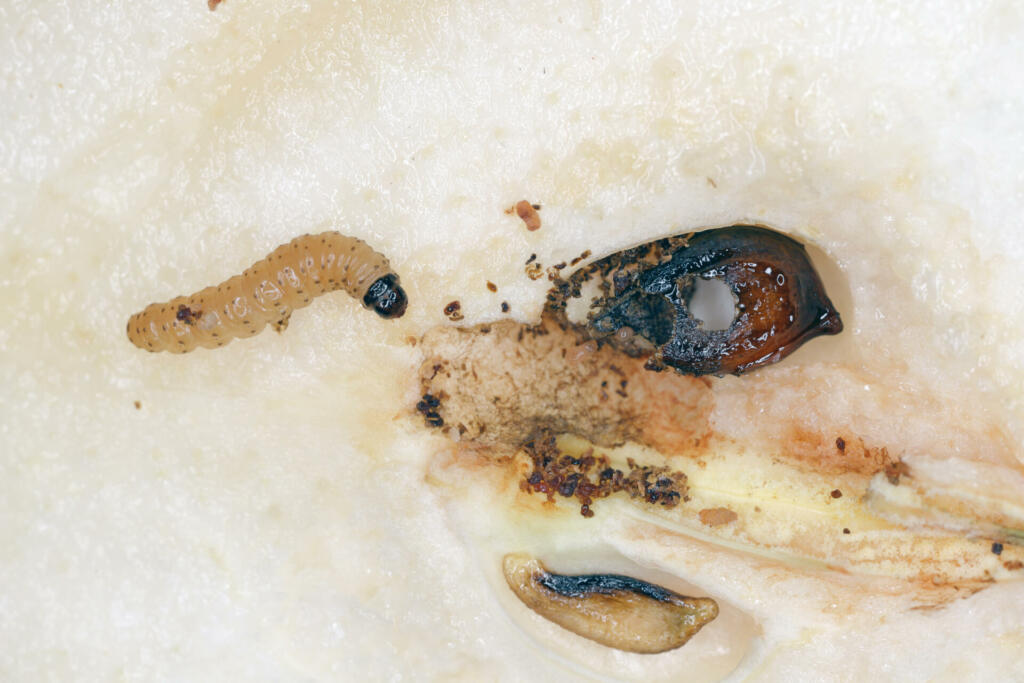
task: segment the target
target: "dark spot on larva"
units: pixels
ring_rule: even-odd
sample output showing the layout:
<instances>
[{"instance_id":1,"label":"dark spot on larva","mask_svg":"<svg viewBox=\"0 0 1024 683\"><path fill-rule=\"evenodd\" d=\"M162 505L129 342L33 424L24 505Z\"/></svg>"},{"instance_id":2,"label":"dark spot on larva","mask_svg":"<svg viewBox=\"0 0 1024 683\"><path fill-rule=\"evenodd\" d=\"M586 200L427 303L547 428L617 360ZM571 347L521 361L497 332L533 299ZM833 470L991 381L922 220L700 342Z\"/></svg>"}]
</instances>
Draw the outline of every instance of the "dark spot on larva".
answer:
<instances>
[{"instance_id":1,"label":"dark spot on larva","mask_svg":"<svg viewBox=\"0 0 1024 683\"><path fill-rule=\"evenodd\" d=\"M195 324L202 315L202 311L194 311L187 306L183 304L178 307L175 318L179 321L181 321L190 326Z\"/></svg>"},{"instance_id":2,"label":"dark spot on larva","mask_svg":"<svg viewBox=\"0 0 1024 683\"><path fill-rule=\"evenodd\" d=\"M841 437L837 437L835 443L837 449L841 452L845 452L846 444L845 440Z\"/></svg>"},{"instance_id":3,"label":"dark spot on larva","mask_svg":"<svg viewBox=\"0 0 1024 683\"><path fill-rule=\"evenodd\" d=\"M507 301L503 301L500 308L502 313L508 313L510 309L510 307Z\"/></svg>"},{"instance_id":4,"label":"dark spot on larva","mask_svg":"<svg viewBox=\"0 0 1024 683\"><path fill-rule=\"evenodd\" d=\"M996 555L1001 555L1003 550L1003 546L1001 542L993 542L991 548L992 553Z\"/></svg>"},{"instance_id":5,"label":"dark spot on larva","mask_svg":"<svg viewBox=\"0 0 1024 683\"><path fill-rule=\"evenodd\" d=\"M528 265L535 261L537 257L536 253L531 253L530 257L529 257L525 263L525 265Z\"/></svg>"},{"instance_id":6,"label":"dark spot on larva","mask_svg":"<svg viewBox=\"0 0 1024 683\"><path fill-rule=\"evenodd\" d=\"M497 292L497 287L493 282L489 281L487 281L486 285L488 290L492 292Z\"/></svg>"},{"instance_id":7,"label":"dark spot on larva","mask_svg":"<svg viewBox=\"0 0 1024 683\"><path fill-rule=\"evenodd\" d=\"M833 489L830 494L833 499L838 499L842 497L843 496L842 491L838 489Z\"/></svg>"},{"instance_id":8,"label":"dark spot on larva","mask_svg":"<svg viewBox=\"0 0 1024 683\"><path fill-rule=\"evenodd\" d=\"M842 531L843 534L846 535L850 534L851 532L849 528L843 528Z\"/></svg>"}]
</instances>

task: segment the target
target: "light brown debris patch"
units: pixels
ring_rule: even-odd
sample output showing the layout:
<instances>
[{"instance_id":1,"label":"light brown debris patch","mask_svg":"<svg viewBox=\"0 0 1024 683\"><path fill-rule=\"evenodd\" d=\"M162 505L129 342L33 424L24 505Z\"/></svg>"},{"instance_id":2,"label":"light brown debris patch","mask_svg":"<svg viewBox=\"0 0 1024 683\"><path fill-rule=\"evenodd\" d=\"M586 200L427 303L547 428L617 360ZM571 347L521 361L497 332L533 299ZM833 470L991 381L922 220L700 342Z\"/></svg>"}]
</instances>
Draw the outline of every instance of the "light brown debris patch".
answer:
<instances>
[{"instance_id":1,"label":"light brown debris patch","mask_svg":"<svg viewBox=\"0 0 1024 683\"><path fill-rule=\"evenodd\" d=\"M438 327L425 333L420 343L426 357L420 371L421 394L442 397L434 411L446 427L459 430L460 439L515 448L544 433L574 433L600 446L615 446L632 440L671 454L687 452L704 443L708 436L711 396L706 380L665 373L646 372L640 359L631 359L547 318L536 326L507 321L467 328Z\"/></svg>"},{"instance_id":2,"label":"light brown debris patch","mask_svg":"<svg viewBox=\"0 0 1024 683\"><path fill-rule=\"evenodd\" d=\"M532 232L541 228L541 220L538 211L540 205L532 204L526 200L520 200L514 207L514 211L524 223L527 229Z\"/></svg>"},{"instance_id":3,"label":"light brown debris patch","mask_svg":"<svg viewBox=\"0 0 1024 683\"><path fill-rule=\"evenodd\" d=\"M728 524L739 518L736 512L724 507L718 507L714 508L701 509L698 514L700 520L703 524L711 527L715 527Z\"/></svg>"}]
</instances>

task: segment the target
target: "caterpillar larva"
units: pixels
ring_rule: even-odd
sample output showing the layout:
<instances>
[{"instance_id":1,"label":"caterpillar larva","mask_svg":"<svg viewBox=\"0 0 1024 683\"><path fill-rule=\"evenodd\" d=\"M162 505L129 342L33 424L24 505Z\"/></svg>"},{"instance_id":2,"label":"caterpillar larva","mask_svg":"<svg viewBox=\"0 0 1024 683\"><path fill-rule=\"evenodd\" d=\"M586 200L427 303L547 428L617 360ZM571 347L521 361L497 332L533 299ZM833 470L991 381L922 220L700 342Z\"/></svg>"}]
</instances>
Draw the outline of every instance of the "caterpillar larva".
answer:
<instances>
[{"instance_id":1,"label":"caterpillar larva","mask_svg":"<svg viewBox=\"0 0 1024 683\"><path fill-rule=\"evenodd\" d=\"M406 309L407 298L386 258L359 239L332 231L313 235L305 234L281 246L243 272L216 286L208 287L190 296L179 296L165 303L152 304L130 318L127 325L128 339L138 347L151 351L189 352L197 347L213 348L225 345L233 339L253 336L270 323L279 331L285 328L293 310L307 306L314 297L323 293L342 289L385 318L401 317Z\"/></svg>"}]
</instances>

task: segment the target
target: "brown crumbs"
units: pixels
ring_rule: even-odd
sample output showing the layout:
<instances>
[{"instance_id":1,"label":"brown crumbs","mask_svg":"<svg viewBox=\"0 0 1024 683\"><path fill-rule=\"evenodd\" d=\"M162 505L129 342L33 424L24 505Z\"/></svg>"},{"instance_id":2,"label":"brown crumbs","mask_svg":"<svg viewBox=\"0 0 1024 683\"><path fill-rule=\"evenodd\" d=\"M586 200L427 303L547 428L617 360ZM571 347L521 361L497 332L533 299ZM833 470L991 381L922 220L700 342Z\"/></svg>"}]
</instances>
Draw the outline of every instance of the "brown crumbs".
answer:
<instances>
[{"instance_id":1,"label":"brown crumbs","mask_svg":"<svg viewBox=\"0 0 1024 683\"><path fill-rule=\"evenodd\" d=\"M456 300L449 303L444 307L443 312L451 321L460 321L464 317L461 312L461 303L457 300Z\"/></svg>"},{"instance_id":2,"label":"brown crumbs","mask_svg":"<svg viewBox=\"0 0 1024 683\"><path fill-rule=\"evenodd\" d=\"M1017 560L1009 561L1003 563L1004 568L1008 570L1016 570L1024 568L1024 562Z\"/></svg>"},{"instance_id":3,"label":"brown crumbs","mask_svg":"<svg viewBox=\"0 0 1024 683\"><path fill-rule=\"evenodd\" d=\"M846 535L850 534L851 532L849 528L843 528L842 533Z\"/></svg>"},{"instance_id":4,"label":"brown crumbs","mask_svg":"<svg viewBox=\"0 0 1024 683\"><path fill-rule=\"evenodd\" d=\"M141 402L139 400L135 400L133 403L135 409L140 410L142 406Z\"/></svg>"},{"instance_id":5,"label":"brown crumbs","mask_svg":"<svg viewBox=\"0 0 1024 683\"><path fill-rule=\"evenodd\" d=\"M570 262L570 266L576 266L577 264L591 256L592 252L588 249L583 252L578 256L574 258Z\"/></svg>"},{"instance_id":6,"label":"brown crumbs","mask_svg":"<svg viewBox=\"0 0 1024 683\"><path fill-rule=\"evenodd\" d=\"M486 285L488 290L492 292L497 292L497 286L492 282L487 280Z\"/></svg>"},{"instance_id":7,"label":"brown crumbs","mask_svg":"<svg viewBox=\"0 0 1024 683\"><path fill-rule=\"evenodd\" d=\"M517 215L524 223L527 229L532 232L541 228L541 220L537 211L541 205L534 205L525 200L521 200L516 204L514 208Z\"/></svg>"},{"instance_id":8,"label":"brown crumbs","mask_svg":"<svg viewBox=\"0 0 1024 683\"><path fill-rule=\"evenodd\" d=\"M837 437L835 443L837 450L841 452L845 452L846 444L845 440L841 437Z\"/></svg>"},{"instance_id":9,"label":"brown crumbs","mask_svg":"<svg viewBox=\"0 0 1024 683\"><path fill-rule=\"evenodd\" d=\"M211 12L217 9L217 6L224 0L208 0L208 7Z\"/></svg>"},{"instance_id":10,"label":"brown crumbs","mask_svg":"<svg viewBox=\"0 0 1024 683\"><path fill-rule=\"evenodd\" d=\"M581 515L591 518L594 514L591 507L595 499L604 498L619 492L625 492L632 498L639 498L645 502L671 508L688 499L687 494L686 474L663 467L641 466L632 459L627 459L629 473L610 466L607 456L594 454L592 448L577 458L563 453L559 448L554 437L548 435L526 442L523 449L534 465L519 485L524 492L546 494L548 501L553 501L556 495L577 499L581 505Z\"/></svg>"},{"instance_id":11,"label":"brown crumbs","mask_svg":"<svg viewBox=\"0 0 1024 683\"><path fill-rule=\"evenodd\" d=\"M908 466L901 460L895 460L886 465L884 469L884 472L890 484L895 486L899 485L901 476L911 476Z\"/></svg>"},{"instance_id":12,"label":"brown crumbs","mask_svg":"<svg viewBox=\"0 0 1024 683\"><path fill-rule=\"evenodd\" d=\"M698 514L700 521L705 525L713 527L719 526L730 523L738 519L737 513L728 508L720 507L700 510Z\"/></svg>"},{"instance_id":13,"label":"brown crumbs","mask_svg":"<svg viewBox=\"0 0 1024 683\"><path fill-rule=\"evenodd\" d=\"M532 262L527 265L525 269L526 275L532 280L540 279L543 275L543 266L537 262Z\"/></svg>"},{"instance_id":14,"label":"brown crumbs","mask_svg":"<svg viewBox=\"0 0 1024 683\"><path fill-rule=\"evenodd\" d=\"M833 499L837 499L842 497L843 495L841 490L837 489L833 490L832 490L830 494Z\"/></svg>"}]
</instances>

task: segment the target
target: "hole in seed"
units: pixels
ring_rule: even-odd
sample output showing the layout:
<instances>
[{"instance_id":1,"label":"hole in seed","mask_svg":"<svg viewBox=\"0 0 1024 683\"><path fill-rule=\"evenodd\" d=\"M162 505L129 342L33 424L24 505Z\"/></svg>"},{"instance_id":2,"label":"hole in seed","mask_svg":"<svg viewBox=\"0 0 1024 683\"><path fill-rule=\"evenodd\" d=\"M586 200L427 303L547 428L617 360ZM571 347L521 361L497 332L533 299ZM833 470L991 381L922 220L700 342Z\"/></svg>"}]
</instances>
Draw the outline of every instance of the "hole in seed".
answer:
<instances>
[{"instance_id":1,"label":"hole in seed","mask_svg":"<svg viewBox=\"0 0 1024 683\"><path fill-rule=\"evenodd\" d=\"M721 279L706 279L702 277L695 278L694 289L687 302L687 307L692 317L702 324L704 329L714 331L727 329L732 323L735 318L736 308L736 299L727 285Z\"/></svg>"}]
</instances>

